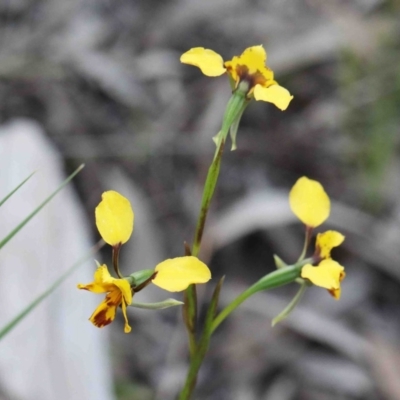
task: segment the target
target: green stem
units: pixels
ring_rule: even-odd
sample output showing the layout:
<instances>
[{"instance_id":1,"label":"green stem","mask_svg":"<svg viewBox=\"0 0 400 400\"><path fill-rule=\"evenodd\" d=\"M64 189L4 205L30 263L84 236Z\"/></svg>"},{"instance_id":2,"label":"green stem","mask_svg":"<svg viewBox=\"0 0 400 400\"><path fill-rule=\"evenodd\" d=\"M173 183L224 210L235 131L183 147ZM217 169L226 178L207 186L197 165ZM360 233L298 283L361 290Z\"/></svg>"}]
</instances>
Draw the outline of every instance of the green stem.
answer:
<instances>
[{"instance_id":1,"label":"green stem","mask_svg":"<svg viewBox=\"0 0 400 400\"><path fill-rule=\"evenodd\" d=\"M301 264L297 265L285 267L270 273L262 278L243 292L227 306L222 310L214 320L211 327L211 333L240 305L246 300L258 291L266 290L274 288L293 282L298 278L303 265Z\"/></svg>"},{"instance_id":2,"label":"green stem","mask_svg":"<svg viewBox=\"0 0 400 400\"><path fill-rule=\"evenodd\" d=\"M205 225L206 219L208 214L209 208L214 192L218 178L219 174L223 151L225 143L224 138L219 144L216 155L209 169L206 180L203 194L202 198L201 207L197 223L196 228L192 250L192 255L197 256L199 252L200 248Z\"/></svg>"},{"instance_id":3,"label":"green stem","mask_svg":"<svg viewBox=\"0 0 400 400\"><path fill-rule=\"evenodd\" d=\"M193 256L197 257L199 253L205 225L210 205L212 199L219 175L223 151L227 136L232 125L240 116L245 104L247 101L244 93L239 92L235 92L230 99L227 105L223 120L222 128L216 138L216 149L213 160L209 168L203 192L199 216L198 217L191 253ZM190 285L184 294L184 298L183 315L189 339L190 357L190 366L184 387L180 395L179 399L184 400L189 400L195 387L198 372L207 351L211 334L211 320L208 329L205 328L198 344L196 339L197 311L197 305L195 285Z\"/></svg>"},{"instance_id":4,"label":"green stem","mask_svg":"<svg viewBox=\"0 0 400 400\"><path fill-rule=\"evenodd\" d=\"M198 345L196 351L192 356L187 378L184 386L180 394L179 399L184 400L189 400L195 388L197 380L197 375L208 349L211 336L211 329L212 323L215 317L218 305L220 293L224 280L223 276L219 281L214 290L204 321L203 331Z\"/></svg>"},{"instance_id":5,"label":"green stem","mask_svg":"<svg viewBox=\"0 0 400 400\"><path fill-rule=\"evenodd\" d=\"M191 285L184 291L184 306L182 307L183 319L185 323L187 331L188 336L190 357L192 357L195 353L197 345L196 338L197 309L197 293L195 285Z\"/></svg>"},{"instance_id":6,"label":"green stem","mask_svg":"<svg viewBox=\"0 0 400 400\"><path fill-rule=\"evenodd\" d=\"M211 332L208 332L205 336L204 333L202 339L197 348L196 353L192 356L188 373L186 379L185 384L181 391L179 395L179 400L188 400L190 399L196 385L198 372L202 364L208 349L211 336Z\"/></svg>"},{"instance_id":7,"label":"green stem","mask_svg":"<svg viewBox=\"0 0 400 400\"><path fill-rule=\"evenodd\" d=\"M197 222L193 245L191 252L192 256L197 256L199 252L205 224L210 204L212 198L219 174L222 155L225 141L224 139L219 141L217 148L217 152L209 169L204 188L199 216ZM196 335L197 315L197 306L196 285L191 285L184 291L184 305L182 310L183 314L183 319L185 323L188 336L191 360L191 364L195 354L197 345Z\"/></svg>"},{"instance_id":8,"label":"green stem","mask_svg":"<svg viewBox=\"0 0 400 400\"><path fill-rule=\"evenodd\" d=\"M121 245L120 243L112 247L112 262L114 269L115 273L117 274L118 278L122 279L123 277L120 272L119 267L119 255L121 247Z\"/></svg>"},{"instance_id":9,"label":"green stem","mask_svg":"<svg viewBox=\"0 0 400 400\"><path fill-rule=\"evenodd\" d=\"M309 226L306 226L305 235L305 239L303 249L301 254L299 257L298 262L299 262L304 259L305 256L308 248L311 237L312 232L313 228Z\"/></svg>"}]
</instances>

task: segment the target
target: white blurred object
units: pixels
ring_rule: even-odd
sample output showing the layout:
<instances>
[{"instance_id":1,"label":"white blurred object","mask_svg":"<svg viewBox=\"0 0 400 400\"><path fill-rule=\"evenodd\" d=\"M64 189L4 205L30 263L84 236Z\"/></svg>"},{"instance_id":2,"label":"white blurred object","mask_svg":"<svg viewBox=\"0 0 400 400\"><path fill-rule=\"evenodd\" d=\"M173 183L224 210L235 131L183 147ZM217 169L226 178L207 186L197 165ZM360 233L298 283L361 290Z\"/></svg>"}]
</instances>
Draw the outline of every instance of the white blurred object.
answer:
<instances>
[{"instance_id":1,"label":"white blurred object","mask_svg":"<svg viewBox=\"0 0 400 400\"><path fill-rule=\"evenodd\" d=\"M19 324L0 341L0 389L7 398L53 400L82 400L86 399L113 400L110 364L107 356L108 346L108 336L106 331L95 328L88 320L101 298L77 289L75 284L92 281L95 263L91 259L83 265ZM44 291L72 265L89 250L91 245L87 224L80 204L73 191L72 185L68 185L0 250L0 312L1 328ZM51 193L57 188L64 179L61 157L48 141L40 127L33 121L20 119L0 127L0 200L33 171L38 172L0 208L0 241Z\"/></svg>"}]
</instances>

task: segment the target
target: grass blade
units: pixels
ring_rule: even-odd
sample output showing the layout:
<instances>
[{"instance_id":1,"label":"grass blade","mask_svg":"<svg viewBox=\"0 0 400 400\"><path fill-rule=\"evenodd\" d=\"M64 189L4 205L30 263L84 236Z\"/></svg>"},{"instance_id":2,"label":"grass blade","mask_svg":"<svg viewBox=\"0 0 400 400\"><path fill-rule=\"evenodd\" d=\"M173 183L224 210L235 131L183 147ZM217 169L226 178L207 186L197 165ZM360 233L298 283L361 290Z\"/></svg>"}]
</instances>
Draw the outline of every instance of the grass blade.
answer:
<instances>
[{"instance_id":1,"label":"grass blade","mask_svg":"<svg viewBox=\"0 0 400 400\"><path fill-rule=\"evenodd\" d=\"M7 195L1 200L0 201L0 206L2 206L17 190L21 187L34 175L36 171L32 173L24 180L14 189Z\"/></svg>"},{"instance_id":2,"label":"grass blade","mask_svg":"<svg viewBox=\"0 0 400 400\"><path fill-rule=\"evenodd\" d=\"M47 297L67 278L80 266L90 257L94 255L105 243L101 240L96 245L92 247L90 251L74 264L59 278L45 291L40 295L0 330L0 340L8 333L26 316Z\"/></svg>"},{"instance_id":3,"label":"grass blade","mask_svg":"<svg viewBox=\"0 0 400 400\"><path fill-rule=\"evenodd\" d=\"M71 181L83 168L85 166L82 164L52 193L49 197L45 200L30 214L19 224L2 240L0 242L0 249L20 230L48 203L51 199Z\"/></svg>"}]
</instances>

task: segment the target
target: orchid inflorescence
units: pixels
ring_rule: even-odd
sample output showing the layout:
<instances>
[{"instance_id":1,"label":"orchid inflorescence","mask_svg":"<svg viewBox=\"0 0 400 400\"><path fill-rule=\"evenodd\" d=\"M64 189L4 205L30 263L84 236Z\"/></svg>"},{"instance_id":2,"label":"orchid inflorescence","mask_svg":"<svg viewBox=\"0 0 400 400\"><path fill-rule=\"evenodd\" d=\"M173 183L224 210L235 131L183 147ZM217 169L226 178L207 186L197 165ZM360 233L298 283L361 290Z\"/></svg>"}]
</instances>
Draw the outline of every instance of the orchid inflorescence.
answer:
<instances>
[{"instance_id":1,"label":"orchid inflorescence","mask_svg":"<svg viewBox=\"0 0 400 400\"><path fill-rule=\"evenodd\" d=\"M241 303L258 292L295 282L300 283L300 290L287 307L272 321L273 325L287 317L297 304L307 287L314 285L327 289L336 300L341 296L341 281L345 278L344 267L332 259L330 252L344 241L344 236L339 232L332 230L317 234L314 255L306 257L314 229L326 221L330 213L330 200L320 182L305 177L299 178L289 193L289 203L293 212L305 226L305 243L298 260L292 265L287 264L275 255L276 270L264 276L222 309L218 308L219 296L224 280L223 276L216 285L208 306L201 333L199 328L197 310L196 284L207 283L211 278L209 267L197 258L200 250L206 219L218 178L222 156L228 133L232 142L232 150L236 149L236 136L242 115L248 105L254 100L272 103L282 111L286 110L293 98L289 91L276 82L273 71L266 65L267 54L261 45L247 48L242 54L224 62L222 57L212 50L201 47L192 48L181 56L181 63L197 66L205 75L213 77L227 74L232 90L232 94L227 104L222 120L221 129L213 139L216 145L216 150L205 182L199 215L192 245L185 248L185 256L162 261L154 269L137 271L125 277L120 274L118 258L121 246L128 241L133 231L134 215L129 201L118 192L110 191L103 193L101 202L95 209L96 225L103 240L112 247L112 261L116 277L112 277L106 265L99 265L94 274L94 281L88 284L79 284L78 288L97 293L107 293L105 297L89 319L94 325L101 328L111 323L115 318L117 308L121 307L125 322L124 332L131 332L127 316L127 306L140 306L132 301L135 294L151 283L171 292L184 291L184 302L169 299L162 303L147 304L147 308L162 308L178 304L183 306L183 317L189 340L190 368L179 399L188 400L192 395L196 382L198 372L207 351L212 333Z\"/></svg>"}]
</instances>

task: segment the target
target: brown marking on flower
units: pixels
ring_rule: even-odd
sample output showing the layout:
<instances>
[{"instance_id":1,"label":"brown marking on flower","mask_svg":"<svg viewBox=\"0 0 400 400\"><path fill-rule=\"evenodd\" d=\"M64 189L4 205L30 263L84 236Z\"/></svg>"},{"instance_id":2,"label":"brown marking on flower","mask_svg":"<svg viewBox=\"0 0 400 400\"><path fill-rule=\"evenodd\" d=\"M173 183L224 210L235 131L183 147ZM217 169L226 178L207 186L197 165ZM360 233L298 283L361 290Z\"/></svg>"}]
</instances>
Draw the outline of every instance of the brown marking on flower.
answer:
<instances>
[{"instance_id":1,"label":"brown marking on flower","mask_svg":"<svg viewBox=\"0 0 400 400\"><path fill-rule=\"evenodd\" d=\"M244 81L248 82L249 86L249 92L251 92L256 85L259 84L262 86L267 86L267 80L263 74L258 69L256 72L252 73L249 72L249 68L245 65L238 64L235 69L237 77L236 84L237 87L240 82ZM228 73L232 71L232 67L228 65L227 69Z\"/></svg>"},{"instance_id":2,"label":"brown marking on flower","mask_svg":"<svg viewBox=\"0 0 400 400\"><path fill-rule=\"evenodd\" d=\"M116 307L121 303L122 299L122 293L121 293L118 288L117 290L111 292L107 294L105 301L106 301L107 306L112 307Z\"/></svg>"},{"instance_id":3,"label":"brown marking on flower","mask_svg":"<svg viewBox=\"0 0 400 400\"><path fill-rule=\"evenodd\" d=\"M249 75L250 77L250 87L253 88L258 84L262 85L260 86L265 86L267 81L265 77L263 76L261 72L257 70L255 73Z\"/></svg>"},{"instance_id":4,"label":"brown marking on flower","mask_svg":"<svg viewBox=\"0 0 400 400\"><path fill-rule=\"evenodd\" d=\"M232 71L232 67L225 62L224 65L224 66L226 69L228 73Z\"/></svg>"},{"instance_id":5,"label":"brown marking on flower","mask_svg":"<svg viewBox=\"0 0 400 400\"><path fill-rule=\"evenodd\" d=\"M339 282L340 282L345 278L346 274L344 271L341 271L340 273Z\"/></svg>"},{"instance_id":6,"label":"brown marking on flower","mask_svg":"<svg viewBox=\"0 0 400 400\"><path fill-rule=\"evenodd\" d=\"M107 318L107 313L108 309L104 309L99 312L92 317L90 319L93 324L97 327L101 328L109 324L113 321L113 318Z\"/></svg>"},{"instance_id":7,"label":"brown marking on flower","mask_svg":"<svg viewBox=\"0 0 400 400\"><path fill-rule=\"evenodd\" d=\"M340 295L340 289L336 289L332 288L333 289L327 289L328 291L331 295L333 297L337 300L339 299Z\"/></svg>"}]
</instances>

